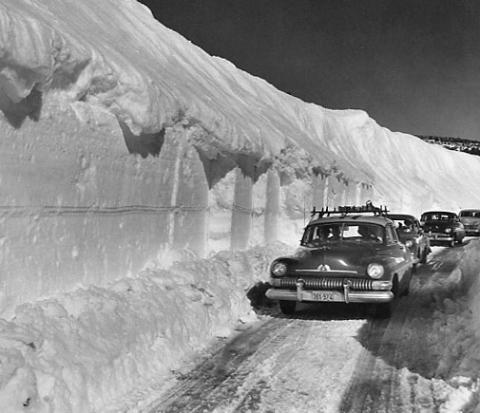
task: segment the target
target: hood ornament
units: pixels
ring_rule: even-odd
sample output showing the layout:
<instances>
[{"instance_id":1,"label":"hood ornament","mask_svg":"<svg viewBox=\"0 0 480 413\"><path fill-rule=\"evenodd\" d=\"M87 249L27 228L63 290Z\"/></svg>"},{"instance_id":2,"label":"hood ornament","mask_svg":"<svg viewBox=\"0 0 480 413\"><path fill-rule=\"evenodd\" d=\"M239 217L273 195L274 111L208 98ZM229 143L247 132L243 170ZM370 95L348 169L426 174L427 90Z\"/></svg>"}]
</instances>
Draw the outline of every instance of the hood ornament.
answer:
<instances>
[{"instance_id":1,"label":"hood ornament","mask_svg":"<svg viewBox=\"0 0 480 413\"><path fill-rule=\"evenodd\" d=\"M322 264L317 267L317 269L320 271L331 271L331 270L330 266Z\"/></svg>"}]
</instances>

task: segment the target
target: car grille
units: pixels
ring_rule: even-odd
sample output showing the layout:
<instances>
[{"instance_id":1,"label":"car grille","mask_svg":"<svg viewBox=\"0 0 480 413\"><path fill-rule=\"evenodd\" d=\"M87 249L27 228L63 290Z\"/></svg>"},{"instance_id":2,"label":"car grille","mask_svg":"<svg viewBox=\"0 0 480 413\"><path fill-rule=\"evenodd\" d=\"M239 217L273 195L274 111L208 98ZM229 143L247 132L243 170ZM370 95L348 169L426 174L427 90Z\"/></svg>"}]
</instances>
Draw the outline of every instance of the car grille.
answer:
<instances>
[{"instance_id":1,"label":"car grille","mask_svg":"<svg viewBox=\"0 0 480 413\"><path fill-rule=\"evenodd\" d=\"M303 288L307 289L330 290L334 289L343 290L345 282L349 281L351 289L367 291L373 290L372 285L373 280L367 279L334 278L322 277L324 278L307 279L309 278L300 278L303 280L304 284ZM295 289L298 278L281 278L273 280L275 287Z\"/></svg>"}]
</instances>

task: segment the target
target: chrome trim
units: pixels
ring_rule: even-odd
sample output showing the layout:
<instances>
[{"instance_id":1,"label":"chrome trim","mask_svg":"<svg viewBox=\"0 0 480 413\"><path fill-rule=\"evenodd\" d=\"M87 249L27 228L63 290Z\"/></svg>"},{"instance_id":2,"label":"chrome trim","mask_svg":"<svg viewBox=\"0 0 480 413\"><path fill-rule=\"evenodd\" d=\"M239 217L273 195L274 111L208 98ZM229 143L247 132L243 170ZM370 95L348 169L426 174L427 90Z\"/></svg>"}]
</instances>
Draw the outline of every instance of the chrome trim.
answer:
<instances>
[{"instance_id":1,"label":"chrome trim","mask_svg":"<svg viewBox=\"0 0 480 413\"><path fill-rule=\"evenodd\" d=\"M309 273L318 274L326 273L326 274L330 273L349 274L357 275L359 271L351 270L330 270L332 269L326 270L321 270L317 269L296 269L295 272Z\"/></svg>"},{"instance_id":2,"label":"chrome trim","mask_svg":"<svg viewBox=\"0 0 480 413\"><path fill-rule=\"evenodd\" d=\"M378 280L372 282L372 289L375 290L387 291L392 289L393 287L393 282L391 281L386 281Z\"/></svg>"},{"instance_id":3,"label":"chrome trim","mask_svg":"<svg viewBox=\"0 0 480 413\"><path fill-rule=\"evenodd\" d=\"M344 279L343 282L343 287L345 299L346 304L347 303L349 303L349 291L351 284L352 284L350 280L346 279Z\"/></svg>"},{"instance_id":4,"label":"chrome trim","mask_svg":"<svg viewBox=\"0 0 480 413\"><path fill-rule=\"evenodd\" d=\"M300 279L298 279L295 284L296 284L297 297L297 301L301 302L302 301L303 293L303 288L305 283L304 280Z\"/></svg>"},{"instance_id":5,"label":"chrome trim","mask_svg":"<svg viewBox=\"0 0 480 413\"><path fill-rule=\"evenodd\" d=\"M345 278L339 277L321 277L317 278L302 278L303 285L302 288L308 290L342 290ZM297 278L293 277L272 277L270 280L270 284L274 287L288 289L295 289L296 287ZM374 280L367 278L349 278L351 289L367 291L372 290L372 284Z\"/></svg>"},{"instance_id":6,"label":"chrome trim","mask_svg":"<svg viewBox=\"0 0 480 413\"><path fill-rule=\"evenodd\" d=\"M429 235L428 236L429 240L438 241L449 241L454 240L454 235L448 235L440 233L433 234Z\"/></svg>"},{"instance_id":7,"label":"chrome trim","mask_svg":"<svg viewBox=\"0 0 480 413\"><path fill-rule=\"evenodd\" d=\"M349 291L348 296L348 302L353 303L383 303L392 301L394 297L392 291ZM266 291L266 295L269 299L278 300L298 301L297 296L298 292L293 290L275 289L272 288ZM301 301L318 302L322 302L314 298L314 292L302 290L301 297ZM335 295L339 295L343 299L335 299L334 302L347 302L344 293L337 291L332 291ZM327 290L322 292L328 292Z\"/></svg>"}]
</instances>

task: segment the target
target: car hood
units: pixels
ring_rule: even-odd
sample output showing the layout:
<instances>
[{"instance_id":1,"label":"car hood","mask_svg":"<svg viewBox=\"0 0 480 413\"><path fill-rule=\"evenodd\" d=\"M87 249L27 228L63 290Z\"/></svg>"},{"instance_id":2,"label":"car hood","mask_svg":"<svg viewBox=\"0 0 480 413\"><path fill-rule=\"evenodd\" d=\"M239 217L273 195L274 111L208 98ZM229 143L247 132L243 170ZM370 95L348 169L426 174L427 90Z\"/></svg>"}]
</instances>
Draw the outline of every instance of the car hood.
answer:
<instances>
[{"instance_id":1,"label":"car hood","mask_svg":"<svg viewBox=\"0 0 480 413\"><path fill-rule=\"evenodd\" d=\"M301 259L299 259L296 266L299 270L304 269L311 270L316 269L322 265L328 266L331 271L357 271L363 274L365 269L368 264L374 261L380 262L373 259L379 255L379 248L375 244L352 242L339 242L326 245L319 248L303 250Z\"/></svg>"}]
</instances>

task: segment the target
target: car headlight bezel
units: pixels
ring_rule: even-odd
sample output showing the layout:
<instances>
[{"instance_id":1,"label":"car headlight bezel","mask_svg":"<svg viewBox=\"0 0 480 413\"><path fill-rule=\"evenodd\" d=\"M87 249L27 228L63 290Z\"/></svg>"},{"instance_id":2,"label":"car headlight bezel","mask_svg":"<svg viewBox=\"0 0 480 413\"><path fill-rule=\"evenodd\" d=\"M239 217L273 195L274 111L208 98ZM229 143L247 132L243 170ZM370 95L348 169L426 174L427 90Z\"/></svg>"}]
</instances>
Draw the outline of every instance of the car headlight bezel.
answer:
<instances>
[{"instance_id":1,"label":"car headlight bezel","mask_svg":"<svg viewBox=\"0 0 480 413\"><path fill-rule=\"evenodd\" d=\"M277 261L272 264L270 272L273 277L282 277L286 275L288 271L288 267L286 263L282 261Z\"/></svg>"},{"instance_id":2,"label":"car headlight bezel","mask_svg":"<svg viewBox=\"0 0 480 413\"><path fill-rule=\"evenodd\" d=\"M378 263L370 263L367 267L367 275L371 278L375 279L379 279L383 276L385 271L383 265Z\"/></svg>"}]
</instances>

